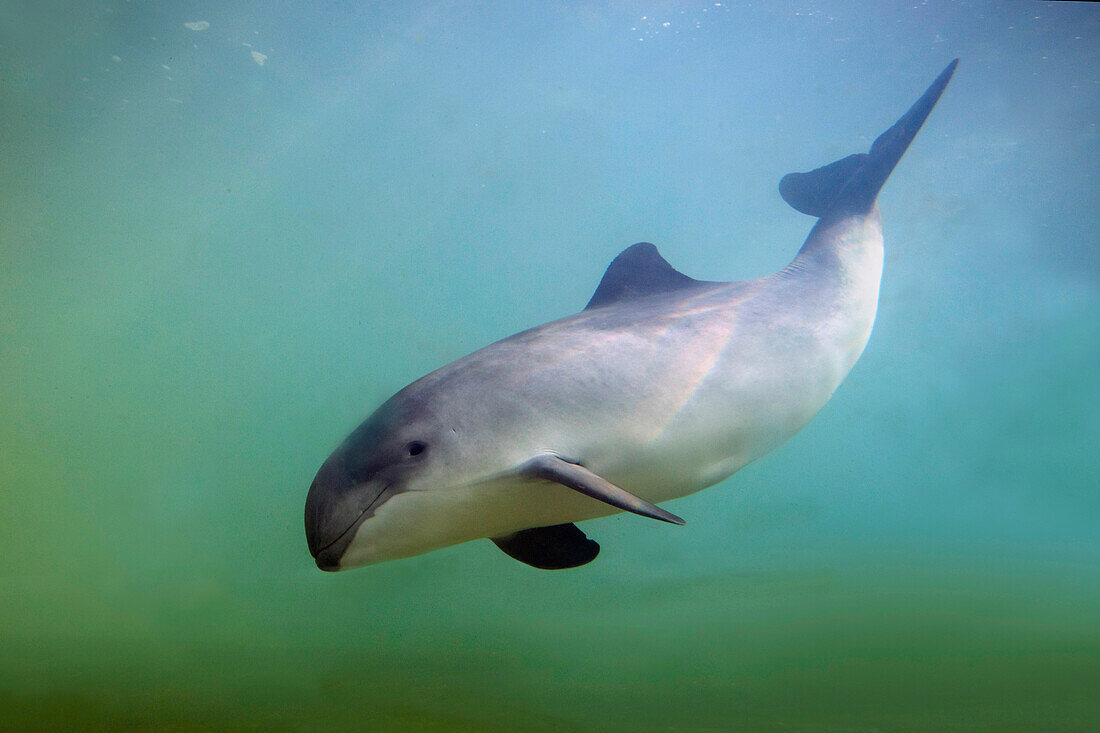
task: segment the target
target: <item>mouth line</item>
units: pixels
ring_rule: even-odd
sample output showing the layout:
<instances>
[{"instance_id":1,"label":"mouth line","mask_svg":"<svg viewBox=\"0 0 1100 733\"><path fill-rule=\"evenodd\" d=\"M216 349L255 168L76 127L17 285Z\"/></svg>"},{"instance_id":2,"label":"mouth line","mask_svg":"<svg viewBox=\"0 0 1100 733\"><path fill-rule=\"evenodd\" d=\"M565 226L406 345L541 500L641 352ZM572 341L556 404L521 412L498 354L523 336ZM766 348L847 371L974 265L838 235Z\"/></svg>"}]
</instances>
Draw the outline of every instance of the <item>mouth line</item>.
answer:
<instances>
[{"instance_id":1,"label":"mouth line","mask_svg":"<svg viewBox=\"0 0 1100 733\"><path fill-rule=\"evenodd\" d=\"M377 495L357 516L336 538L316 551L314 557L316 557L328 549L342 540L345 536L359 525L366 515L379 501L383 495L388 491L392 484L387 484Z\"/></svg>"}]
</instances>

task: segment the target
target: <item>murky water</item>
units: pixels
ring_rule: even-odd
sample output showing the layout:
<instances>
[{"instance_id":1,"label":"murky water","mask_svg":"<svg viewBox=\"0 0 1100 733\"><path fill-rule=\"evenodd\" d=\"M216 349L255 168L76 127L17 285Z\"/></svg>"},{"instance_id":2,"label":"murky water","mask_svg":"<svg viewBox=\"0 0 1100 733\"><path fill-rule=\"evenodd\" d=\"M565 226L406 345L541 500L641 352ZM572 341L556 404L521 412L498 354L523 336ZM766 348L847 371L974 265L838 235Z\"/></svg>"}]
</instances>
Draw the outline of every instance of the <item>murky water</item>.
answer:
<instances>
[{"instance_id":1,"label":"murky water","mask_svg":"<svg viewBox=\"0 0 1100 733\"><path fill-rule=\"evenodd\" d=\"M1090 3L754 3L167 4L135 2L0 4L0 517L0 729L335 730L1085 730L1100 726L1100 450L1100 260L1099 253L1100 11ZM866 149L955 55L963 58L954 82L882 194L887 261L878 321L864 357L824 411L799 436L721 485L668 506L689 521L683 529L623 515L584 524L604 550L589 567L548 574L511 561L486 540L336 576L317 572L305 548L301 506L316 468L354 425L403 384L490 341L582 308L613 255L637 240L653 241L679 270L704 280L753 278L786 265L813 223L778 198L778 178Z\"/></svg>"}]
</instances>

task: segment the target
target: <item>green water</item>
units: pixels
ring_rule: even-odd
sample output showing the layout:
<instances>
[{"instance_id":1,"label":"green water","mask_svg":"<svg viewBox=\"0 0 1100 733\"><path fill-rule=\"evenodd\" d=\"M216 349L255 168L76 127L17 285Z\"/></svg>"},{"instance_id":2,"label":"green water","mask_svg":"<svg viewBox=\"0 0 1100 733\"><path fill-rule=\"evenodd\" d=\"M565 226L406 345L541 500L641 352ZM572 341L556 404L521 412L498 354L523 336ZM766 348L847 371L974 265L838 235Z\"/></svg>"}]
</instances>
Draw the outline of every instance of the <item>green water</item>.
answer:
<instances>
[{"instance_id":1,"label":"green water","mask_svg":"<svg viewBox=\"0 0 1100 733\"><path fill-rule=\"evenodd\" d=\"M1100 9L1077 3L935 3L866 8L864 3L367 4L110 2L0 3L0 730L455 730L1068 731L1100 729L1100 385L1100 207L1095 163L1100 159ZM547 574L512 561L485 540L335 576L316 571L305 547L301 510L313 473L349 430L403 384L494 339L581 308L613 255L634 241L651 240L683 272L702 279L753 278L786 265L812 224L778 199L778 178L866 148L955 55L963 58L955 81L882 195L887 264L877 325L864 357L824 411L799 436L719 486L670 504L686 528L621 515L584 524L604 550L591 566Z\"/></svg>"}]
</instances>

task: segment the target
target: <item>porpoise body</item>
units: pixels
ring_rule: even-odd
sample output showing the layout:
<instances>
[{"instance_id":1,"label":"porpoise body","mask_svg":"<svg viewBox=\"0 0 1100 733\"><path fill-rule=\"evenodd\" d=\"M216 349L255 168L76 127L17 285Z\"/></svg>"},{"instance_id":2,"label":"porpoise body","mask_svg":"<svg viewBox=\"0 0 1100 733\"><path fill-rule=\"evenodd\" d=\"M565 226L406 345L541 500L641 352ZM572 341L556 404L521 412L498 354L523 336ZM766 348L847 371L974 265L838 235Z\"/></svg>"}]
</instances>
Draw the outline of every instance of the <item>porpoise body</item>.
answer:
<instances>
[{"instance_id":1,"label":"porpoise body","mask_svg":"<svg viewBox=\"0 0 1100 733\"><path fill-rule=\"evenodd\" d=\"M856 154L808 173L790 174L780 184L781 195L796 209L820 218L792 263L776 274L745 282L700 282L675 271L648 242L629 247L612 262L587 307L580 313L516 334L449 364L402 389L355 430L322 466L306 498L307 546L321 570L340 570L414 555L474 539L491 538L505 553L534 567L557 570L590 562L600 550L574 523L624 510L681 525L684 520L655 505L716 484L795 434L823 407L861 355L875 320L884 250L876 195L951 79L956 59L894 126L876 140L869 154Z\"/></svg>"}]
</instances>

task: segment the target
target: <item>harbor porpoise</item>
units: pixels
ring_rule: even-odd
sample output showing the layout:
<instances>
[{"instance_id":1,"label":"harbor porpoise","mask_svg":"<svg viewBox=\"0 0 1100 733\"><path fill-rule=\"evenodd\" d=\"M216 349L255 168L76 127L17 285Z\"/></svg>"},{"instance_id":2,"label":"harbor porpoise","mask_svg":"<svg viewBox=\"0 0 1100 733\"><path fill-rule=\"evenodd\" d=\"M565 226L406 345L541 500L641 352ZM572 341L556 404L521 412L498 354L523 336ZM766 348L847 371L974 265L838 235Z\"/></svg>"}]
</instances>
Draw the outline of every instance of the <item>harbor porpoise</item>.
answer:
<instances>
[{"instance_id":1,"label":"harbor porpoise","mask_svg":"<svg viewBox=\"0 0 1100 733\"><path fill-rule=\"evenodd\" d=\"M869 153L852 155L807 173L791 173L780 181L780 194L794 209L819 219L790 265L768 277L742 282L700 282L676 271L648 242L632 245L613 260L584 311L500 340L431 373L397 392L353 432L322 465L306 498L305 525L308 547L319 569L333 571L407 557L478 538L490 538L509 556L540 569L572 568L590 562L600 550L574 523L623 510L679 525L684 520L656 505L713 486L795 434L823 407L861 355L875 319L883 261L883 242L876 196L948 84L958 61L954 60L905 114L873 143Z\"/></svg>"}]
</instances>

